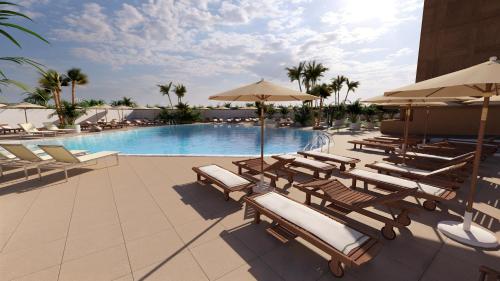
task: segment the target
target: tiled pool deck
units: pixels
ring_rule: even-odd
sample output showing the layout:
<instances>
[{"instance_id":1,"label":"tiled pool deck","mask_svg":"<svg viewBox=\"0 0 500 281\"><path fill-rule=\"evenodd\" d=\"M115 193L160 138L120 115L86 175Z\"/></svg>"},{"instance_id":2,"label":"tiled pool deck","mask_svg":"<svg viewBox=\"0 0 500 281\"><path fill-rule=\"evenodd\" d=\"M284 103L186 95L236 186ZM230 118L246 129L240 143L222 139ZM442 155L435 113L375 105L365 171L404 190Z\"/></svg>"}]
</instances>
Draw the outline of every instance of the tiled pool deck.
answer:
<instances>
[{"instance_id":1,"label":"tiled pool deck","mask_svg":"<svg viewBox=\"0 0 500 281\"><path fill-rule=\"evenodd\" d=\"M24 180L21 170L9 170L0 182L0 280L281 280L334 280L327 267L327 255L299 240L282 245L264 231L269 222L256 225L251 223L251 218L241 199L243 193L232 194L229 202L224 201L220 191L197 184L191 166L215 163L235 171L235 166L230 162L238 158L190 157L121 157L119 166L113 166L113 158L85 168L71 171L69 182L64 182L61 172L47 172L40 182L33 173L28 181ZM500 269L500 251L484 251L463 246L446 238L436 230L436 223L444 219L458 219L464 208L462 201L468 189L467 181L459 191L459 199L441 205L433 212L422 210L414 216L408 231L402 231L393 242L380 238L384 244L382 250L370 263L358 268L348 268L343 280L425 280L429 281L458 280L476 280L478 276L477 266L483 264ZM494 231L500 238L500 157L491 157L482 163L480 185L476 199L474 220ZM360 166L382 158L382 154L352 151L346 140L358 137L367 137L377 133L361 133L354 136L346 132L336 136L333 152L362 159ZM373 227L375 234L382 227L380 223L355 214L348 215ZM305 195L291 187L288 195L303 202ZM333 173L348 185L350 180L342 178L338 173Z\"/></svg>"}]
</instances>

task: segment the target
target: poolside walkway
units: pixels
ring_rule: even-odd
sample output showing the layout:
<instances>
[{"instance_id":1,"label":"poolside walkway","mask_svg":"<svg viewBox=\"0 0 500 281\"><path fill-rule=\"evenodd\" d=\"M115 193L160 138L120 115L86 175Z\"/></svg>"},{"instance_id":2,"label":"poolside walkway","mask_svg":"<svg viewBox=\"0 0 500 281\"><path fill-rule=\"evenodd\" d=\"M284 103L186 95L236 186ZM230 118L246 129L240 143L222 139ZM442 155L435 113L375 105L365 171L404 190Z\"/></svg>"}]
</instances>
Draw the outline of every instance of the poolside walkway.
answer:
<instances>
[{"instance_id":1,"label":"poolside walkway","mask_svg":"<svg viewBox=\"0 0 500 281\"><path fill-rule=\"evenodd\" d=\"M191 166L214 163L236 171L231 162L237 158L171 157L121 157L119 166L105 166L115 164L113 159L105 160L96 165L70 172L70 181L65 183L61 172L46 172L42 181L38 181L33 173L29 181L24 181L20 170L9 171L0 181L0 280L177 280L335 280L329 272L325 255L299 240L282 245L265 232L267 221L259 225L252 224L249 212L241 202L242 193L233 195L229 202L224 201L221 192L197 184ZM435 227L440 220L458 218L464 208L457 200L440 206L433 212L422 210L413 220L409 228L392 241L382 240L384 247L374 260L359 268L347 269L343 280L421 280L432 281L455 280L476 280L478 276L477 266L483 264L500 269L500 250L487 252L463 246L442 236ZM482 165L482 174L486 176L481 181L475 207L479 210L473 219L494 231L500 238L500 157L490 157ZM382 154L352 151L346 140L354 138L350 133L343 132L335 138L334 152L363 159L359 166L382 158ZM382 225L375 221L351 214L349 215L373 227L376 234ZM303 194L291 187L289 195L301 201L305 198ZM460 203L469 189L467 181L459 192ZM360 133L357 137L367 137L377 133ZM340 180L350 183L349 179ZM283 186L283 180L277 184Z\"/></svg>"}]
</instances>

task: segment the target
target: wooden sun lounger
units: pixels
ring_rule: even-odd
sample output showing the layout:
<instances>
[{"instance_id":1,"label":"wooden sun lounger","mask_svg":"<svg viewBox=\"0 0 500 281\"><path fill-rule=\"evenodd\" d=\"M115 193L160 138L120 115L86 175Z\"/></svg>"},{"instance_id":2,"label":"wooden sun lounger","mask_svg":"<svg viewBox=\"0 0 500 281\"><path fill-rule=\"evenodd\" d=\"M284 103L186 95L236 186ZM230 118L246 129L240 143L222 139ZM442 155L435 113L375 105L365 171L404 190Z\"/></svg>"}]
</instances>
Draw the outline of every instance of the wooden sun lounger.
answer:
<instances>
[{"instance_id":1,"label":"wooden sun lounger","mask_svg":"<svg viewBox=\"0 0 500 281\"><path fill-rule=\"evenodd\" d=\"M330 178L333 171L337 166L323 162L293 155L285 154L281 155L271 156L275 159L279 160L294 159L294 161L289 164L289 166L298 167L304 168L313 171L313 175L316 179L320 177L320 172L325 174L325 178Z\"/></svg>"},{"instance_id":2,"label":"wooden sun lounger","mask_svg":"<svg viewBox=\"0 0 500 281\"><path fill-rule=\"evenodd\" d=\"M423 207L428 210L434 210L436 207L436 202L447 201L455 198L456 192L450 188L434 185L429 183L425 183L421 181L410 180L369 171L355 168L343 173L352 178L352 188L355 188L357 180L363 181L365 190L368 189L368 184L372 184L383 189L393 191L397 191L417 188L415 195L416 198L422 198L426 200L423 204Z\"/></svg>"},{"instance_id":3,"label":"wooden sun lounger","mask_svg":"<svg viewBox=\"0 0 500 281\"><path fill-rule=\"evenodd\" d=\"M252 188L254 184L253 179L239 175L221 167L215 164L205 165L207 166L193 167L192 169L197 175L197 181L202 184L212 184L217 186L223 189L224 194L224 198L227 202L229 199L229 193L236 191L242 191L246 190L248 194L252 192Z\"/></svg>"},{"instance_id":4,"label":"wooden sun lounger","mask_svg":"<svg viewBox=\"0 0 500 281\"><path fill-rule=\"evenodd\" d=\"M464 162L466 162L466 170L470 167L474 158L475 157L473 153L468 153L466 156L460 157L449 158L449 160L444 160L449 157L443 157L439 156L435 159L431 157L421 157L406 159L404 162L403 159L400 155L392 155L382 159L385 161L396 164L405 164L406 166L413 167L426 170L434 170L444 168L444 167Z\"/></svg>"},{"instance_id":5,"label":"wooden sun lounger","mask_svg":"<svg viewBox=\"0 0 500 281\"><path fill-rule=\"evenodd\" d=\"M260 223L260 215L265 215L273 221L274 225L266 230L267 232L275 237L280 241L285 243L296 237L299 237L323 251L332 257L329 263L329 267L332 273L337 277L342 277L344 273L343 265L348 267L359 266L369 261L377 254L381 247L381 243L375 238L356 227L351 226L342 220L312 208L275 192L268 192L268 193L254 195L245 198L246 203L255 210L255 214L254 219L255 223Z\"/></svg>"},{"instance_id":6,"label":"wooden sun lounger","mask_svg":"<svg viewBox=\"0 0 500 281\"><path fill-rule=\"evenodd\" d=\"M295 172L285 167L294 161L294 159L280 159L275 162L271 164L264 162L264 175L271 180L271 186L276 188L276 181L281 177L287 180L289 184L293 183ZM238 167L238 174L241 175L244 173L250 176L259 175L261 172L261 158L251 158L253 159L248 159L236 161L231 162Z\"/></svg>"},{"instance_id":7,"label":"wooden sun lounger","mask_svg":"<svg viewBox=\"0 0 500 281\"><path fill-rule=\"evenodd\" d=\"M489 267L482 265L479 267L480 275L478 280L481 281L500 281L500 271L495 270Z\"/></svg>"},{"instance_id":8,"label":"wooden sun lounger","mask_svg":"<svg viewBox=\"0 0 500 281\"><path fill-rule=\"evenodd\" d=\"M460 170L464 168L468 161L464 161L456 164L449 165L438 169L428 170L416 168L410 166L402 165L397 165L389 163L376 161L370 164L366 164L365 167L366 167L376 170L380 173L385 173L388 175L394 174L402 176L407 178L414 179L423 179L430 178L438 180L443 179L448 179L459 182L463 182L466 176L464 173L460 173Z\"/></svg>"},{"instance_id":9,"label":"wooden sun lounger","mask_svg":"<svg viewBox=\"0 0 500 281\"><path fill-rule=\"evenodd\" d=\"M345 214L352 212L356 212L370 218L385 223L381 230L382 235L387 239L391 240L395 238L396 234L393 227L402 228L410 225L411 220L408 214L416 209L413 205L403 200L408 196L415 196L417 189L402 190L388 195L376 195L351 189L347 187L339 181L335 179L329 179L325 180L314 180L294 185L294 187L306 193L306 199L305 204L310 205L312 196L319 198L324 201L332 203L327 208L333 211ZM392 219L371 211L366 207L381 206L389 209ZM394 215L392 210L398 210L400 214Z\"/></svg>"},{"instance_id":10,"label":"wooden sun lounger","mask_svg":"<svg viewBox=\"0 0 500 281\"><path fill-rule=\"evenodd\" d=\"M354 149L358 149L357 146L359 146L359 149L362 150L364 145L366 147L373 148L383 150L386 152L384 153L389 153L393 152L400 147L396 144L391 144L375 142L359 140L351 140L347 142L350 143L354 145Z\"/></svg>"},{"instance_id":11,"label":"wooden sun lounger","mask_svg":"<svg viewBox=\"0 0 500 281\"><path fill-rule=\"evenodd\" d=\"M355 168L356 164L356 163L360 162L360 159L354 158L338 155L320 152L314 151L299 151L297 153L305 157L305 158L310 157L316 160L322 161L325 162L329 162L340 163L340 171L345 171L346 169L346 165L350 165L351 168Z\"/></svg>"}]
</instances>

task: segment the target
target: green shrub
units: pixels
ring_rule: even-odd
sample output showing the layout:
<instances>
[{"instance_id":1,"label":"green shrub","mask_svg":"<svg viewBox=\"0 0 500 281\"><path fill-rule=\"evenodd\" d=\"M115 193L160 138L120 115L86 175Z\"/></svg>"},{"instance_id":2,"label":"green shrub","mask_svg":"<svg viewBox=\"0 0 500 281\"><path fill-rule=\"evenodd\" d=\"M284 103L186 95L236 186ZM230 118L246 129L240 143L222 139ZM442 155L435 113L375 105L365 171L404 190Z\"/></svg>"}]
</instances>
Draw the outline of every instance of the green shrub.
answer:
<instances>
[{"instance_id":1,"label":"green shrub","mask_svg":"<svg viewBox=\"0 0 500 281\"><path fill-rule=\"evenodd\" d=\"M305 104L301 105L303 106L298 107L294 107L293 111L294 115L294 121L302 126L311 126L313 123L314 119L313 115L313 111L311 107Z\"/></svg>"}]
</instances>

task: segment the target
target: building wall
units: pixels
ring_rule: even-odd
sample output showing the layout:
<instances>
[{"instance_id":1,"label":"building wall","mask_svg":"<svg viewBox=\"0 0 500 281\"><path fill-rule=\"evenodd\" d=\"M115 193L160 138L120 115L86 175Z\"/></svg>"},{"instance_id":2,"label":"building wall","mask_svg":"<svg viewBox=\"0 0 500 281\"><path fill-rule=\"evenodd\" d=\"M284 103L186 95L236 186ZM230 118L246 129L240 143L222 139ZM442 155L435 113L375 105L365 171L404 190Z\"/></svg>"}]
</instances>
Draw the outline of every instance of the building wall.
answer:
<instances>
[{"instance_id":1,"label":"building wall","mask_svg":"<svg viewBox=\"0 0 500 281\"><path fill-rule=\"evenodd\" d=\"M500 0L425 0L423 14L416 80L417 82L462 69L487 61L490 56L500 56Z\"/></svg>"},{"instance_id":2,"label":"building wall","mask_svg":"<svg viewBox=\"0 0 500 281\"><path fill-rule=\"evenodd\" d=\"M481 106L463 106L433 107L429 108L430 112L428 126L428 135L441 136L477 136L479 125ZM500 136L500 105L490 106L488 114L488 121L486 127L486 135L495 136ZM413 111L413 119L409 124L409 133L415 135L423 135L425 130L426 108L415 108ZM402 135L405 121L395 120L386 120L381 123L380 129L383 134Z\"/></svg>"}]
</instances>

